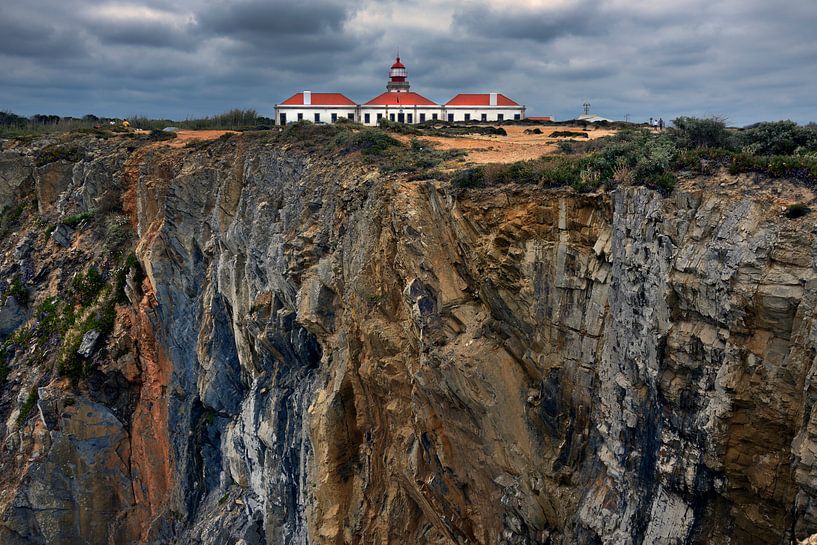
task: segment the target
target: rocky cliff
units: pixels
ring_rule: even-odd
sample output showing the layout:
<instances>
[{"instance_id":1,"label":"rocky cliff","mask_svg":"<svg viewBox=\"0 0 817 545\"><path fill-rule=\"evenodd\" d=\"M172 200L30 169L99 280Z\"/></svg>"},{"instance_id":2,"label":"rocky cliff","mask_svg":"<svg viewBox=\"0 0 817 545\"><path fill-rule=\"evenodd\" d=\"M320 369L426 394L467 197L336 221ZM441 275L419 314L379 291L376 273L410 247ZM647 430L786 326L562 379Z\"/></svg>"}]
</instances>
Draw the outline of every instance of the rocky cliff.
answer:
<instances>
[{"instance_id":1,"label":"rocky cliff","mask_svg":"<svg viewBox=\"0 0 817 545\"><path fill-rule=\"evenodd\" d=\"M0 542L6 544L509 544L784 544L817 533L817 302L817 245L814 215L789 220L780 207L815 198L809 190L790 182L721 174L686 178L669 197L639 186L588 194L526 186L457 190L446 182L382 173L353 154L310 152L272 137L249 134L177 148L126 137L6 145L0 160L0 207L5 207L0 269L3 293L0 320L4 380L0 402Z\"/></svg>"}]
</instances>

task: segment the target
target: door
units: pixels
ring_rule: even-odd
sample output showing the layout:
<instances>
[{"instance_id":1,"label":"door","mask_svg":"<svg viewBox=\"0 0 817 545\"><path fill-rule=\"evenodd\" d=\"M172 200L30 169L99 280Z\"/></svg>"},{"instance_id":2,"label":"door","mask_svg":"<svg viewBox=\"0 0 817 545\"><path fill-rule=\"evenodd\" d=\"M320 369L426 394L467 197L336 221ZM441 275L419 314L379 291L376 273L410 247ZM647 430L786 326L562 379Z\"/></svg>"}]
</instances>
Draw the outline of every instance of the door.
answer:
<instances>
[{"instance_id":1,"label":"door","mask_svg":"<svg viewBox=\"0 0 817 545\"><path fill-rule=\"evenodd\" d=\"M401 123L404 123L405 121L405 114L403 113L398 113L398 116L397 121Z\"/></svg>"},{"instance_id":2,"label":"door","mask_svg":"<svg viewBox=\"0 0 817 545\"><path fill-rule=\"evenodd\" d=\"M284 113L280 113L280 125L286 125L286 114Z\"/></svg>"},{"instance_id":3,"label":"door","mask_svg":"<svg viewBox=\"0 0 817 545\"><path fill-rule=\"evenodd\" d=\"M448 121L450 122L454 122L454 115L455 114L451 113L449 114L448 115Z\"/></svg>"}]
</instances>

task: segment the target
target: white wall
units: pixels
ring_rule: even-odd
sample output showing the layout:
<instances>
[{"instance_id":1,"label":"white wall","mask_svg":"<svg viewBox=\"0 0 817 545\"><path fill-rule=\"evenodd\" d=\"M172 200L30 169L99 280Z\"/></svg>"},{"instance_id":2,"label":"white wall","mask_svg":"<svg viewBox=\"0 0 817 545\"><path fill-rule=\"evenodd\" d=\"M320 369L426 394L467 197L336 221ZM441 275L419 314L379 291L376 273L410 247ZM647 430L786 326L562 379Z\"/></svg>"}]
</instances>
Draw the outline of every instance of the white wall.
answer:
<instances>
[{"instance_id":1,"label":"white wall","mask_svg":"<svg viewBox=\"0 0 817 545\"><path fill-rule=\"evenodd\" d=\"M448 121L448 114L454 114L454 121L465 121L465 114L470 114L470 121L481 121L481 115L485 112L488 121L494 122L498 120L498 114L504 114L504 121L513 120L515 114L519 114L521 119L525 119L525 107L478 107L402 106L363 106L359 107L347 106L322 106L294 105L292 106L277 106L275 113L275 124L280 125L280 113L286 113L286 123L293 123L298 121L298 114L302 115L304 120L314 122L314 113L320 113L320 122L325 123L332 123L332 114L336 114L338 118L348 118L351 113L355 121L370 126L376 126L378 122L377 113L389 120L392 113L397 121L399 112L405 113L404 122L408 124L408 113L412 115L412 124L420 123L420 115L425 113L425 122L431 121L436 113L440 121ZM365 114L369 114L369 122L365 121Z\"/></svg>"},{"instance_id":2,"label":"white wall","mask_svg":"<svg viewBox=\"0 0 817 545\"><path fill-rule=\"evenodd\" d=\"M519 114L521 119L525 119L524 107L501 106L493 107L487 106L483 107L465 106L445 106L446 113L445 120L448 120L448 114L454 114L454 121L465 121L465 115L469 113L471 121L480 121L482 114L487 114L487 121L497 121L499 113L503 115L505 121L514 120L514 115Z\"/></svg>"},{"instance_id":3,"label":"white wall","mask_svg":"<svg viewBox=\"0 0 817 545\"><path fill-rule=\"evenodd\" d=\"M444 119L442 107L436 106L391 106L387 107L381 106L361 106L360 111L360 122L369 126L374 126L378 124L378 120L377 115L380 114L388 120L393 113L396 122L401 111L404 115L404 122L408 124L408 114L411 114L412 118L411 123L414 124L420 123L420 115L425 114L425 121L431 121L435 113L440 121ZM366 121L366 114L369 114L369 122Z\"/></svg>"},{"instance_id":4,"label":"white wall","mask_svg":"<svg viewBox=\"0 0 817 545\"><path fill-rule=\"evenodd\" d=\"M298 114L302 115L304 120L315 122L314 115L320 113L320 121L323 123L332 123L332 114L336 114L338 118L347 118L350 114L354 117L357 108L353 106L317 106L295 105L293 106L280 106L276 108L275 123L280 126L280 113L286 113L286 123L293 123L298 121Z\"/></svg>"}]
</instances>

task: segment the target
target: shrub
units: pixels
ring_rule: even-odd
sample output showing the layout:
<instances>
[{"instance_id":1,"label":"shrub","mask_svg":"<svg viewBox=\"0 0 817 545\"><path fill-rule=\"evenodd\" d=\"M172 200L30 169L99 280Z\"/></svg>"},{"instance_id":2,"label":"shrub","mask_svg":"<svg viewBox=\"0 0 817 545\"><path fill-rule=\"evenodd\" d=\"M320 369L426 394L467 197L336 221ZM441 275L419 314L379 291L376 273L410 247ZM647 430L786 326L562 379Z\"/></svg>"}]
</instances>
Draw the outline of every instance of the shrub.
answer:
<instances>
[{"instance_id":1,"label":"shrub","mask_svg":"<svg viewBox=\"0 0 817 545\"><path fill-rule=\"evenodd\" d=\"M558 138L564 137L569 138L584 138L586 139L590 137L586 132L580 131L561 130L552 132L549 136L551 137Z\"/></svg>"},{"instance_id":2,"label":"shrub","mask_svg":"<svg viewBox=\"0 0 817 545\"><path fill-rule=\"evenodd\" d=\"M94 302L100 292L105 284L102 276L97 268L92 266L83 274L81 273L75 276L71 285L71 293L73 301L82 306L87 306Z\"/></svg>"},{"instance_id":3,"label":"shrub","mask_svg":"<svg viewBox=\"0 0 817 545\"><path fill-rule=\"evenodd\" d=\"M0 239L4 238L13 232L14 227L21 217L25 209L25 203L19 203L17 204L4 207L0 216Z\"/></svg>"},{"instance_id":4,"label":"shrub","mask_svg":"<svg viewBox=\"0 0 817 545\"><path fill-rule=\"evenodd\" d=\"M18 425L24 423L30 414L36 404L38 400L38 391L37 386L33 387L20 409L17 420Z\"/></svg>"},{"instance_id":5,"label":"shrub","mask_svg":"<svg viewBox=\"0 0 817 545\"><path fill-rule=\"evenodd\" d=\"M38 319L38 332L45 336L49 336L54 333L61 333L68 329L75 321L76 315L72 304L62 302L56 297L46 299L46 300L37 307L36 312Z\"/></svg>"},{"instance_id":6,"label":"shrub","mask_svg":"<svg viewBox=\"0 0 817 545\"><path fill-rule=\"evenodd\" d=\"M744 151L757 155L791 155L796 152L805 153L812 151L817 151L817 129L802 127L791 121L779 121L777 122L763 122L741 131L739 137Z\"/></svg>"},{"instance_id":7,"label":"shrub","mask_svg":"<svg viewBox=\"0 0 817 545\"><path fill-rule=\"evenodd\" d=\"M70 227L74 228L82 222L86 220L91 219L94 215L94 211L89 211L80 213L68 216L63 219L61 223Z\"/></svg>"},{"instance_id":8,"label":"shrub","mask_svg":"<svg viewBox=\"0 0 817 545\"><path fill-rule=\"evenodd\" d=\"M58 161L66 161L74 163L78 162L83 159L83 155L80 151L77 146L62 145L56 144L45 146L37 155L36 160L36 165L40 167Z\"/></svg>"},{"instance_id":9,"label":"shrub","mask_svg":"<svg viewBox=\"0 0 817 545\"><path fill-rule=\"evenodd\" d=\"M421 134L419 130L411 125L403 123L395 122L384 117L379 120L378 125L380 129L386 130L400 134L417 135Z\"/></svg>"},{"instance_id":10,"label":"shrub","mask_svg":"<svg viewBox=\"0 0 817 545\"><path fill-rule=\"evenodd\" d=\"M734 140L730 135L726 127L724 119L716 117L702 119L682 116L673 120L674 128L669 129L669 133L678 147L686 149L701 148L734 148Z\"/></svg>"},{"instance_id":11,"label":"shrub","mask_svg":"<svg viewBox=\"0 0 817 545\"><path fill-rule=\"evenodd\" d=\"M452 183L458 187L463 188L469 188L482 187L484 178L483 168L479 167L461 170L455 173L452 179Z\"/></svg>"},{"instance_id":12,"label":"shrub","mask_svg":"<svg viewBox=\"0 0 817 545\"><path fill-rule=\"evenodd\" d=\"M402 145L400 142L383 131L375 128L367 128L356 132L339 135L339 142L345 142L346 151L360 151L365 155L383 156L391 147L398 147Z\"/></svg>"},{"instance_id":13,"label":"shrub","mask_svg":"<svg viewBox=\"0 0 817 545\"><path fill-rule=\"evenodd\" d=\"M18 274L11 281L3 295L2 300L3 304L9 296L13 297L18 304L23 307L27 307L29 302L29 293Z\"/></svg>"},{"instance_id":14,"label":"shrub","mask_svg":"<svg viewBox=\"0 0 817 545\"><path fill-rule=\"evenodd\" d=\"M798 202L788 206L785 212L786 217L791 219L795 219L806 215L812 211L807 205Z\"/></svg>"}]
</instances>

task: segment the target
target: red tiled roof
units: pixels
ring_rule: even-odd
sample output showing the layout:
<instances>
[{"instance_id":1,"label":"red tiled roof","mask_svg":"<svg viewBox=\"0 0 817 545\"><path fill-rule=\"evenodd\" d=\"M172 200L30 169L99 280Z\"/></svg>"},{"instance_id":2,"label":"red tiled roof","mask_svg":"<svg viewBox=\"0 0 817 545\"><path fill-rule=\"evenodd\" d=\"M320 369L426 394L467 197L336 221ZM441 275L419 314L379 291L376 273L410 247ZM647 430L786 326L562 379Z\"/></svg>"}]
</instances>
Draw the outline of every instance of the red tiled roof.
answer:
<instances>
[{"instance_id":1,"label":"red tiled roof","mask_svg":"<svg viewBox=\"0 0 817 545\"><path fill-rule=\"evenodd\" d=\"M528 116L524 119L534 121L553 121L553 117L551 116Z\"/></svg>"},{"instance_id":2,"label":"red tiled roof","mask_svg":"<svg viewBox=\"0 0 817 545\"><path fill-rule=\"evenodd\" d=\"M446 103L447 106L490 106L490 93L472 94L468 94L460 93ZM497 106L519 106L519 104L502 94L497 94Z\"/></svg>"},{"instance_id":3,"label":"red tiled roof","mask_svg":"<svg viewBox=\"0 0 817 545\"><path fill-rule=\"evenodd\" d=\"M311 92L311 105L334 105L355 106L356 104L351 100L341 93L319 93ZM302 92L294 95L279 104L283 105L304 105L304 93Z\"/></svg>"},{"instance_id":4,"label":"red tiled roof","mask_svg":"<svg viewBox=\"0 0 817 545\"><path fill-rule=\"evenodd\" d=\"M365 105L409 106L438 106L434 102L414 92L393 92L387 91L365 103Z\"/></svg>"}]
</instances>

